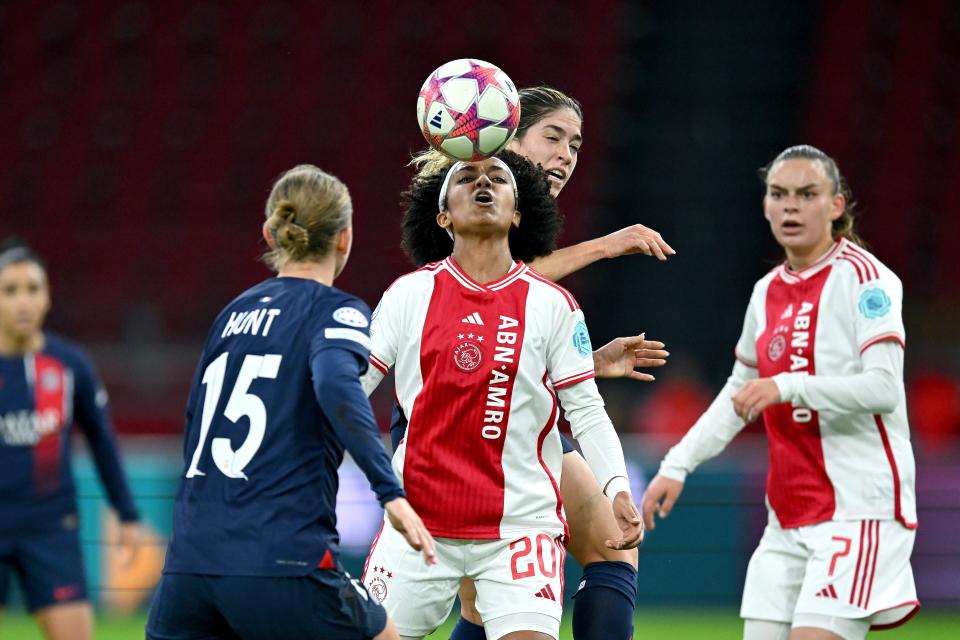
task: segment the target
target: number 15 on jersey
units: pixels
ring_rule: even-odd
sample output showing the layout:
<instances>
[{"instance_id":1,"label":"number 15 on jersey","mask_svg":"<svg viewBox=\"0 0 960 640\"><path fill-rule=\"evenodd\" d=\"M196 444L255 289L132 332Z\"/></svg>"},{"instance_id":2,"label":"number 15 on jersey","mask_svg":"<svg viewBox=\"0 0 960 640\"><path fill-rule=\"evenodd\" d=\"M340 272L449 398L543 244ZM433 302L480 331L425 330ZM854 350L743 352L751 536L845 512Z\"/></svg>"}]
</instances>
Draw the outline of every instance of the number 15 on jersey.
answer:
<instances>
[{"instance_id":1,"label":"number 15 on jersey","mask_svg":"<svg viewBox=\"0 0 960 640\"><path fill-rule=\"evenodd\" d=\"M216 466L226 477L248 479L243 471L261 446L265 432L267 416L266 408L260 397L248 392L249 387L256 378L276 379L282 356L275 354L261 355L246 355L224 410L224 416L234 424L242 417L249 418L249 430L246 438L236 451L231 448L230 439L225 437L214 437L211 443L211 455ZM198 466L223 388L229 353L224 352L206 367L201 381L206 388L203 405L200 437L189 468L186 473L187 478L206 475Z\"/></svg>"}]
</instances>

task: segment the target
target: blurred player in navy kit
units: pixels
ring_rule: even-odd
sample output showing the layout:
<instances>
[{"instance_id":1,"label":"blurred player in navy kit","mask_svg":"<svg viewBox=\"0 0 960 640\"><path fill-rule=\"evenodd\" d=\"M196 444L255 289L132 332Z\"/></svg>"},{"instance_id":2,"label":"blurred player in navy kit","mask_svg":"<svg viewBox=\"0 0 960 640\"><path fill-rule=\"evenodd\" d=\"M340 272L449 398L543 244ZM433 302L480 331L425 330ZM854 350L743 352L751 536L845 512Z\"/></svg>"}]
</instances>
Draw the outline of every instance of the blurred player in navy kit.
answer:
<instances>
[{"instance_id":1,"label":"blurred player in navy kit","mask_svg":"<svg viewBox=\"0 0 960 640\"><path fill-rule=\"evenodd\" d=\"M128 561L133 559L140 541L138 514L125 478L108 413L106 392L96 375L89 358L74 345L42 329L51 301L45 266L39 257L20 241L9 240L0 245L0 610L5 606L14 573L18 576L29 611L34 615L49 640L86 640L92 637L93 612L87 597L78 531L77 504L70 463L72 425L76 421L86 436L102 481L121 522L119 542Z\"/></svg>"},{"instance_id":2,"label":"blurred player in navy kit","mask_svg":"<svg viewBox=\"0 0 960 640\"><path fill-rule=\"evenodd\" d=\"M340 565L335 507L339 467L346 449L364 472L390 520L430 565L435 561L433 539L406 500L394 474L359 379L368 366L370 310L360 299L330 286L346 264L352 243L352 204L346 187L336 178L310 165L300 165L280 176L267 200L264 236L270 248L264 261L279 274L240 294L219 314L210 331L189 396L184 434L185 477L176 498L173 529L164 570L147 622L147 638L158 640L220 638L396 639L397 633L385 611Z\"/></svg>"}]
</instances>

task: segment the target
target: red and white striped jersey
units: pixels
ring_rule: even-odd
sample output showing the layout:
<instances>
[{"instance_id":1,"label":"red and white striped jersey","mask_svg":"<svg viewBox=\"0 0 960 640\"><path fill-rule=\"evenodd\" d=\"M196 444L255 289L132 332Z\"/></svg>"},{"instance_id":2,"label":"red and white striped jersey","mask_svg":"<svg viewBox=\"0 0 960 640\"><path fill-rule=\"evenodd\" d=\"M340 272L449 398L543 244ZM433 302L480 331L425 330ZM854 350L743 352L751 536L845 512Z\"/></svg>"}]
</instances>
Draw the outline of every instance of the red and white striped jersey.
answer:
<instances>
[{"instance_id":1,"label":"red and white striped jersey","mask_svg":"<svg viewBox=\"0 0 960 640\"><path fill-rule=\"evenodd\" d=\"M399 278L385 293L373 316L371 362L384 373L394 366L396 398L409 421L406 435L394 456L394 467L412 504L434 537L498 539L523 531L540 530L557 535L566 533L559 493L562 452L557 426L558 410L555 391L581 383L576 390L589 387L596 404L603 406L595 385L591 343L580 308L571 294L519 262L502 278L482 285L469 278L450 257Z\"/></svg>"},{"instance_id":2,"label":"red and white striped jersey","mask_svg":"<svg viewBox=\"0 0 960 640\"><path fill-rule=\"evenodd\" d=\"M916 523L914 478L915 466L910 440L902 375L897 381L898 400L892 412L881 414L837 410L828 402L818 411L786 401L763 411L769 445L768 500L783 528L791 528L829 520L895 519L911 529ZM784 264L769 272L754 288L736 351L737 358L750 367L756 367L760 377L796 378L800 376L851 376L862 372L861 353L876 343L890 340L905 346L905 334L902 318L902 284L894 273L869 252L841 238L823 258L802 271L792 272Z\"/></svg>"}]
</instances>

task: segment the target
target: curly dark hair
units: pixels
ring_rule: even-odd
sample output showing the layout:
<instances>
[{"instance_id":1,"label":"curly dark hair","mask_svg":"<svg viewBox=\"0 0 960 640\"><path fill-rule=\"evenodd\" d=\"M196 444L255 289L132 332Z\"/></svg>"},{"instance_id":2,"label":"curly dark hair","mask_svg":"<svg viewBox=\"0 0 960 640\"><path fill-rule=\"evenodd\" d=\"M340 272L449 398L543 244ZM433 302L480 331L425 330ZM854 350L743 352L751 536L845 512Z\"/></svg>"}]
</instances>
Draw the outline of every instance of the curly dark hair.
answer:
<instances>
[{"instance_id":1,"label":"curly dark hair","mask_svg":"<svg viewBox=\"0 0 960 640\"><path fill-rule=\"evenodd\" d=\"M526 262L552 253L562 225L562 217L552 196L546 173L519 154L505 150L495 155L507 164L516 179L521 220L519 227L510 228L509 243L512 257ZM453 252L453 240L437 223L439 193L448 170L430 175L417 174L413 179L408 190L402 193L402 205L404 209L401 246L416 266L443 260Z\"/></svg>"}]
</instances>

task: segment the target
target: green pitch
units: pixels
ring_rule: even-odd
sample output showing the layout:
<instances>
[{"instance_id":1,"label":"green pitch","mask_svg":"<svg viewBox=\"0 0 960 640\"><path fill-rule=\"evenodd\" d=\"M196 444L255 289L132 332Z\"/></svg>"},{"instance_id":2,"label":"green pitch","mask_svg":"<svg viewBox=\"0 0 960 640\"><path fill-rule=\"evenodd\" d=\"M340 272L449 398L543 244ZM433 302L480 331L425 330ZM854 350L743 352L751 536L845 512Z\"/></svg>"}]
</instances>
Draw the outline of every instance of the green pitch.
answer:
<instances>
[{"instance_id":1,"label":"green pitch","mask_svg":"<svg viewBox=\"0 0 960 640\"><path fill-rule=\"evenodd\" d=\"M741 621L734 615L712 611L671 610L667 611L640 611L635 620L635 640L659 639L674 640L739 640L741 636ZM955 640L960 637L960 613L928 612L921 613L904 627L870 635L879 640ZM99 640L135 640L143 637L145 617L123 618L102 616L98 619L95 637ZM7 640L43 640L33 620L19 614L0 617L0 638ZM446 640L456 620L452 620L429 638L433 640ZM561 631L561 637L565 640L573 638L567 618Z\"/></svg>"}]
</instances>

